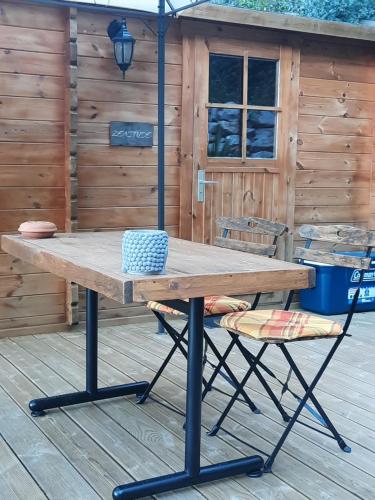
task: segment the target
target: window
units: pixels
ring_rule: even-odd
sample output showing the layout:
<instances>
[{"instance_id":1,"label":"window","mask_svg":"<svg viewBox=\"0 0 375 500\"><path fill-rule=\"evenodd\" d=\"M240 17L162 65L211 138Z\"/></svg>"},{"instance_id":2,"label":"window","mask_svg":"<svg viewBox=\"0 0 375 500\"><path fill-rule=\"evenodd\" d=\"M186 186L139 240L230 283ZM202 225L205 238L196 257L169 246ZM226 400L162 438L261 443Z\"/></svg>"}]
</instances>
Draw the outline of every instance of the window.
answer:
<instances>
[{"instance_id":1,"label":"window","mask_svg":"<svg viewBox=\"0 0 375 500\"><path fill-rule=\"evenodd\" d=\"M244 56L209 53L209 88L208 121L208 156L247 159L276 159L277 153L276 143L277 117L279 111L278 104L278 60L249 57L245 52Z\"/></svg>"}]
</instances>

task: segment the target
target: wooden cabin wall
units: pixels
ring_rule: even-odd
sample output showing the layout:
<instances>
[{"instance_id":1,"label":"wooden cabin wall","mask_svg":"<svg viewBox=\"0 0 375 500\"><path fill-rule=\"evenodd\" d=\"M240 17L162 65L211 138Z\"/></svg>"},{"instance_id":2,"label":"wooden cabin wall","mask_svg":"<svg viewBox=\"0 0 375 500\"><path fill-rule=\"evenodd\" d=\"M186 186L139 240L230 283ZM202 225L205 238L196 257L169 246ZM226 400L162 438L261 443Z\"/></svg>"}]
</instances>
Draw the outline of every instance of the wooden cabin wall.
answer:
<instances>
[{"instance_id":1,"label":"wooden cabin wall","mask_svg":"<svg viewBox=\"0 0 375 500\"><path fill-rule=\"evenodd\" d=\"M60 230L64 230L64 131L63 127L64 93L64 12L60 9L1 1L0 8L0 233L15 232L21 222L30 219L52 220ZM65 281L9 256L0 250L0 336L47 330L60 329L65 321Z\"/></svg>"},{"instance_id":2,"label":"wooden cabin wall","mask_svg":"<svg viewBox=\"0 0 375 500\"><path fill-rule=\"evenodd\" d=\"M124 82L113 57L113 46L106 33L107 26L114 16L78 11L78 160L78 230L102 229L107 230L117 230L136 227L157 227L157 130L155 126L154 148L136 148L110 147L109 142L109 122L114 121L143 121L157 125L157 50L156 25L154 21L131 18L127 19L129 30L136 39L133 63L126 73ZM166 228L171 235L178 235L179 212L180 114L181 103L182 55L181 40L178 25L173 22L168 29L166 51L166 78L165 97L166 101L165 154L166 207L165 216ZM130 321L143 320L147 309L142 305L122 306L106 298L100 297L100 316L102 320L127 317ZM80 291L80 319L84 320L84 292Z\"/></svg>"},{"instance_id":3,"label":"wooden cabin wall","mask_svg":"<svg viewBox=\"0 0 375 500\"><path fill-rule=\"evenodd\" d=\"M304 223L345 223L367 226L370 216L370 184L372 164L374 157L375 83L375 54L373 45L360 44L353 41L341 41L337 42L333 39L318 41L309 39L301 42L300 87L298 133L298 149L296 177L295 223L297 227ZM371 229L375 229L374 222Z\"/></svg>"}]
</instances>

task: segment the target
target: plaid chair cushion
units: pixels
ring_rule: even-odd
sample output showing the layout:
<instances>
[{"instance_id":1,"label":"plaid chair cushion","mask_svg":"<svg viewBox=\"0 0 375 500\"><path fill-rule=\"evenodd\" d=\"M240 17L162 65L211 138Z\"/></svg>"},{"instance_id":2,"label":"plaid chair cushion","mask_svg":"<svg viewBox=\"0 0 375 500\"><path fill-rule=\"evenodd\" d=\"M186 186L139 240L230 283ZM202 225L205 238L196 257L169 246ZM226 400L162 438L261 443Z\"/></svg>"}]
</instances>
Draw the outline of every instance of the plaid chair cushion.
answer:
<instances>
[{"instance_id":1,"label":"plaid chair cushion","mask_svg":"<svg viewBox=\"0 0 375 500\"><path fill-rule=\"evenodd\" d=\"M245 301L225 296L210 296L206 297L205 296L204 311L205 316L217 315L230 313L232 312L245 311L251 307L250 303ZM150 309L165 314L179 316L185 316L182 312L157 302L151 301L146 305Z\"/></svg>"},{"instance_id":2,"label":"plaid chair cushion","mask_svg":"<svg viewBox=\"0 0 375 500\"><path fill-rule=\"evenodd\" d=\"M342 334L342 326L335 322L321 317L294 311L272 310L257 310L244 312L227 314L220 320L220 326L232 332L242 335L250 337L256 340L271 342L282 342L300 339L309 339L323 337L334 337Z\"/></svg>"}]
</instances>

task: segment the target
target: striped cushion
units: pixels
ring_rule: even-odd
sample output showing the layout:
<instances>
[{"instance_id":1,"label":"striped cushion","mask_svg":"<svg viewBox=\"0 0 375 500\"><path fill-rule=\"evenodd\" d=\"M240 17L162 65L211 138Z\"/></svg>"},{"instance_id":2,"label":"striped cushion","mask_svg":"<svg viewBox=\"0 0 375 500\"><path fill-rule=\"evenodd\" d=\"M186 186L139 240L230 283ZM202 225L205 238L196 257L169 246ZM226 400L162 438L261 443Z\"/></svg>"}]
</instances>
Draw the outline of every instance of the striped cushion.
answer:
<instances>
[{"instance_id":1,"label":"striped cushion","mask_svg":"<svg viewBox=\"0 0 375 500\"><path fill-rule=\"evenodd\" d=\"M323 337L334 337L342 334L342 326L335 322L321 317L294 311L272 310L258 310L227 314L220 320L220 326L232 332L253 338L260 341L281 342L302 339L307 339Z\"/></svg>"},{"instance_id":2,"label":"striped cushion","mask_svg":"<svg viewBox=\"0 0 375 500\"><path fill-rule=\"evenodd\" d=\"M251 307L250 303L245 301L225 296L210 296L206 297L205 296L204 311L205 316L218 315L241 311L245 311ZM146 305L149 309L160 312L160 313L178 316L184 316L184 313L158 302L151 301Z\"/></svg>"}]
</instances>

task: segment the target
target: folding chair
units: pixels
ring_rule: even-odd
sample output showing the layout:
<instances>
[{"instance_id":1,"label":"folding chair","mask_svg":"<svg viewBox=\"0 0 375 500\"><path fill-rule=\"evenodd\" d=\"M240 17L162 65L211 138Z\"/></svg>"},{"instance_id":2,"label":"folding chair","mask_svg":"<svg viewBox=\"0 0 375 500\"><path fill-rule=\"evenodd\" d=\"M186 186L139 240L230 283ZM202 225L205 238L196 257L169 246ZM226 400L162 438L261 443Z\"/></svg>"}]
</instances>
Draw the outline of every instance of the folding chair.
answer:
<instances>
[{"instance_id":1,"label":"folding chair","mask_svg":"<svg viewBox=\"0 0 375 500\"><path fill-rule=\"evenodd\" d=\"M288 230L286 225L264 219L253 217L227 218L222 217L217 220L217 226L223 230L222 237L216 237L215 245L227 248L264 255L271 257L275 255L277 248L277 239ZM142 404L147 398L177 349L187 358L187 352L185 346L187 342L185 336L188 330L188 319L181 332L176 331L165 319L164 315L182 318L186 316L183 312L175 308L172 300L164 303L156 302L148 302L147 307L152 310L158 320L172 339L174 344L164 361L143 395L139 398L138 403ZM205 298L205 327L217 326L214 322L221 318L224 314L254 309L258 304L261 294L257 293L252 305L246 301L224 296L210 296ZM205 350L204 363L207 363L207 348L209 347L219 362L209 382L203 379L204 390L202 400L213 385L213 381L223 368L226 373L225 377L235 388L239 388L239 382L231 369L226 362L229 351L222 356L211 339L206 330L204 330ZM271 243L257 243L249 241L243 241L227 238L233 231L255 235L264 239L272 239ZM253 412L261 413L248 396L244 390L240 389L240 393Z\"/></svg>"},{"instance_id":2,"label":"folding chair","mask_svg":"<svg viewBox=\"0 0 375 500\"><path fill-rule=\"evenodd\" d=\"M342 450L349 453L351 450L340 435L320 404L313 392L334 354L345 336L352 336L347 333L359 298L365 270L369 269L371 262L371 251L375 243L375 234L362 229L344 225L321 226L303 225L298 232L306 241L305 247L296 247L295 256L300 263L313 262L337 265L358 270L358 283L353 285L353 298L344 325L328 319L302 312L289 311L294 292L290 291L285 310L268 310L248 311L228 314L222 317L220 325L230 333L233 343L238 346L249 362L249 368L224 411L209 433L211 435L216 435L233 405L243 390L250 377L256 370L264 353L270 344L275 344L282 352L289 366L289 372L282 393L289 389L288 384L291 374L295 375L305 392L303 396L295 396L299 403L274 449L265 463L264 471L270 472L274 461L289 433L296 422L301 423L336 440ZM331 338L335 341L319 370L309 385L287 348L287 344L291 342L313 340L311 339ZM352 256L325 250L311 249L312 241L360 247L364 247L363 256ZM330 434L297 419L304 407L317 416L320 423ZM250 353L238 340L239 336L264 343L256 356ZM315 407L316 411L307 404L308 400Z\"/></svg>"}]
</instances>

